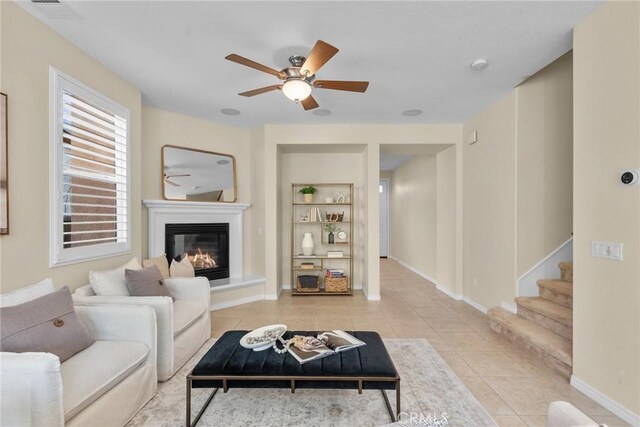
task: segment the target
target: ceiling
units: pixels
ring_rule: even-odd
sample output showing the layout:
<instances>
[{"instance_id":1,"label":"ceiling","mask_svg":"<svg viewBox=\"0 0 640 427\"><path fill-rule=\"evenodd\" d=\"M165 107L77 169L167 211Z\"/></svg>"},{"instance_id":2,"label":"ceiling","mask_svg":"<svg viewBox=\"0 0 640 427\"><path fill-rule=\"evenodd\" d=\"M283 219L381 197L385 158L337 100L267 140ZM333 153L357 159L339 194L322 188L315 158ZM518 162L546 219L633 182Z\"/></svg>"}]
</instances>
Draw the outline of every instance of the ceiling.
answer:
<instances>
[{"instance_id":1,"label":"ceiling","mask_svg":"<svg viewBox=\"0 0 640 427\"><path fill-rule=\"evenodd\" d=\"M520 82L570 49L572 28L599 5L601 1L427 1L407 2L393 1L317 2L169 1L62 1L63 5L34 4L23 0L20 4L28 11L141 90L146 105L246 128L271 123L460 123L509 91ZM313 93L321 108L330 110L332 114L320 117L306 111L277 91L250 98L239 97L236 93L278 83L275 77L223 60L228 53L235 53L277 69L287 66L287 58L293 54L306 55L318 38L338 47L341 51L317 73L319 79L366 80L371 82L368 91L363 94L316 89ZM488 58L489 66L482 72L473 71L468 65L477 58ZM412 109L424 110L422 115L407 117L400 113ZM224 108L238 109L241 115L227 116L219 111Z\"/></svg>"}]
</instances>

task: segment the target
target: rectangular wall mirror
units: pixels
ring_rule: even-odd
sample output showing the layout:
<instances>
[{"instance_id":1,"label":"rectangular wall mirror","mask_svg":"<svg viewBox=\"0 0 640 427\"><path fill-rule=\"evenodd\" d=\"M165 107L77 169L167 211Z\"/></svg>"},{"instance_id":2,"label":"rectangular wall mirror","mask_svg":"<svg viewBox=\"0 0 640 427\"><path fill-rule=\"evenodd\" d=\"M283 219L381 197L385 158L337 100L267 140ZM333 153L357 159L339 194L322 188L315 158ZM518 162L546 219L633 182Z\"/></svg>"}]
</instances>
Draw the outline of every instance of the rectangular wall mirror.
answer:
<instances>
[{"instance_id":1,"label":"rectangular wall mirror","mask_svg":"<svg viewBox=\"0 0 640 427\"><path fill-rule=\"evenodd\" d=\"M205 202L224 202L231 203L237 200L236 170L235 157L230 155L170 145L166 145L162 147L163 187L163 197L168 200L194 201Z\"/></svg>"}]
</instances>

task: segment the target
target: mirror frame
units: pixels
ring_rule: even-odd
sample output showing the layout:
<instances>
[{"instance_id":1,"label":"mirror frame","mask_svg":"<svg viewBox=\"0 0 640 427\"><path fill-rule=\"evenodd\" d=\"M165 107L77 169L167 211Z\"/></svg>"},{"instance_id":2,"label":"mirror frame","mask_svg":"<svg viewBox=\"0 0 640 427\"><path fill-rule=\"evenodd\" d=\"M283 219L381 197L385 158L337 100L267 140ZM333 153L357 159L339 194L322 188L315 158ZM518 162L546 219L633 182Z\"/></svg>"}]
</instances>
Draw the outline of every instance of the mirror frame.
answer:
<instances>
[{"instance_id":1,"label":"mirror frame","mask_svg":"<svg viewBox=\"0 0 640 427\"><path fill-rule=\"evenodd\" d=\"M225 153L216 152L193 148L169 144L167 144L162 146L161 151L161 168L162 196L164 200L177 201L189 201L187 200L166 198L166 186L164 178L164 170L165 148L173 148L208 154L230 157L232 159L234 199L229 201L198 201L198 203L236 203L238 199L237 186L237 174L236 159L233 155Z\"/></svg>"}]
</instances>

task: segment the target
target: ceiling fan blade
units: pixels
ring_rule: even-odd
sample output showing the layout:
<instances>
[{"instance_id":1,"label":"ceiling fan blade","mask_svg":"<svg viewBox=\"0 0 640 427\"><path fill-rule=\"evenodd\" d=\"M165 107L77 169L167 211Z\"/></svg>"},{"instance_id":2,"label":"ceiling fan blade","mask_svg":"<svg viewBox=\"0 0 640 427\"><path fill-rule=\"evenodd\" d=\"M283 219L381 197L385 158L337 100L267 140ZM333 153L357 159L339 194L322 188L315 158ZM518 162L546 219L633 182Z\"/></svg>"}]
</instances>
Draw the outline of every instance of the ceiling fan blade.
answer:
<instances>
[{"instance_id":1,"label":"ceiling fan blade","mask_svg":"<svg viewBox=\"0 0 640 427\"><path fill-rule=\"evenodd\" d=\"M308 97L301 101L300 101L305 111L317 108L319 105L314 98L310 95Z\"/></svg>"},{"instance_id":2,"label":"ceiling fan blade","mask_svg":"<svg viewBox=\"0 0 640 427\"><path fill-rule=\"evenodd\" d=\"M307 74L309 76L313 75L327 62L339 51L337 48L321 40L318 40L303 64L300 71L303 75Z\"/></svg>"},{"instance_id":3,"label":"ceiling fan blade","mask_svg":"<svg viewBox=\"0 0 640 427\"><path fill-rule=\"evenodd\" d=\"M169 180L170 179L165 179L165 183L166 183L173 186L180 187L180 185Z\"/></svg>"},{"instance_id":4,"label":"ceiling fan blade","mask_svg":"<svg viewBox=\"0 0 640 427\"><path fill-rule=\"evenodd\" d=\"M189 177L192 175L190 174L181 174L177 175L165 175L165 179L167 179L177 177Z\"/></svg>"},{"instance_id":5,"label":"ceiling fan blade","mask_svg":"<svg viewBox=\"0 0 640 427\"><path fill-rule=\"evenodd\" d=\"M261 94L269 92L275 90L281 89L282 85L271 85L273 86L269 86L244 92L238 94L241 96L250 97Z\"/></svg>"},{"instance_id":6,"label":"ceiling fan blade","mask_svg":"<svg viewBox=\"0 0 640 427\"><path fill-rule=\"evenodd\" d=\"M317 80L313 82L313 86L317 88L337 90L345 91L358 92L362 93L366 91L370 82L362 81L344 81L322 80Z\"/></svg>"},{"instance_id":7,"label":"ceiling fan blade","mask_svg":"<svg viewBox=\"0 0 640 427\"><path fill-rule=\"evenodd\" d=\"M266 66L256 62L243 57L236 54L231 54L227 56L226 55L225 59L266 73L273 75L281 79L286 78L285 74L272 68Z\"/></svg>"}]
</instances>

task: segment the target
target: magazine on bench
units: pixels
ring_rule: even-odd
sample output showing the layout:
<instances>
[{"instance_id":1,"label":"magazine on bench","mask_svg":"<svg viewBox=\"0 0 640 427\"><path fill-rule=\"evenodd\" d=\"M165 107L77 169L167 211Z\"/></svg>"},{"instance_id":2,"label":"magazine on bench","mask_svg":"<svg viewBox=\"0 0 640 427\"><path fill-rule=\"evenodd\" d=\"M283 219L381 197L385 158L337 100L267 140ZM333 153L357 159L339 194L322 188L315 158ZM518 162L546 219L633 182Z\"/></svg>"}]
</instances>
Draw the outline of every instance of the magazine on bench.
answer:
<instances>
[{"instance_id":1,"label":"magazine on bench","mask_svg":"<svg viewBox=\"0 0 640 427\"><path fill-rule=\"evenodd\" d=\"M352 349L366 345L366 343L343 331L339 330L320 332L317 337L301 337L293 342L289 348L289 353L302 364L310 361L319 359Z\"/></svg>"}]
</instances>

